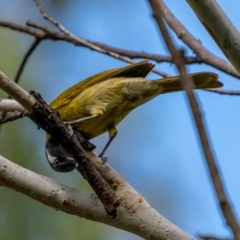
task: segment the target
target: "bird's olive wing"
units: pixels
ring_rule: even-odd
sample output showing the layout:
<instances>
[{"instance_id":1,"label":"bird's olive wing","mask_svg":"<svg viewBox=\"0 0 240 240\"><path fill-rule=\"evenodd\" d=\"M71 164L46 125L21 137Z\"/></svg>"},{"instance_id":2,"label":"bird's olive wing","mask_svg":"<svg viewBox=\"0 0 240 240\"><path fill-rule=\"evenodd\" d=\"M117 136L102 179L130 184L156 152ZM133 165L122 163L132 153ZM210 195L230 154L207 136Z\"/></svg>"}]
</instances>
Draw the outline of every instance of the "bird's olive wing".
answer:
<instances>
[{"instance_id":1,"label":"bird's olive wing","mask_svg":"<svg viewBox=\"0 0 240 240\"><path fill-rule=\"evenodd\" d=\"M92 76L78 83L62 92L56 99L52 101L51 106L54 110L57 110L62 107L66 105L74 98L80 94L86 89L96 84L109 79L119 77L146 77L147 74L151 71L154 66L154 65L150 63L146 60L121 68L117 68L105 71Z\"/></svg>"}]
</instances>

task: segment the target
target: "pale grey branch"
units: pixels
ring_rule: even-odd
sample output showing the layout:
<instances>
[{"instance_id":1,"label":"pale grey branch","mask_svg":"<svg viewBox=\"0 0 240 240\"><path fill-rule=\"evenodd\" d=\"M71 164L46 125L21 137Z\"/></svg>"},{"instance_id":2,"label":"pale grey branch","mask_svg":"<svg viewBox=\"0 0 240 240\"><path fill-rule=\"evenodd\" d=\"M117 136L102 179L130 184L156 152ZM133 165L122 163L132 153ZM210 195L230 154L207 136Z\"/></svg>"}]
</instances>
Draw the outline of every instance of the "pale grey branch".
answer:
<instances>
[{"instance_id":1,"label":"pale grey branch","mask_svg":"<svg viewBox=\"0 0 240 240\"><path fill-rule=\"evenodd\" d=\"M0 88L8 94L18 102L24 107L24 109L30 113L32 112L32 107L35 103L35 99L28 93L17 84L0 71Z\"/></svg>"},{"instance_id":2,"label":"pale grey branch","mask_svg":"<svg viewBox=\"0 0 240 240\"><path fill-rule=\"evenodd\" d=\"M24 110L24 109L17 101L10 99L0 99L0 111L11 111L9 112L18 111L23 112Z\"/></svg>"},{"instance_id":3,"label":"pale grey branch","mask_svg":"<svg viewBox=\"0 0 240 240\"><path fill-rule=\"evenodd\" d=\"M188 235L158 213L152 206L147 203L145 199L130 186L120 175L107 165L101 165L95 161L95 164L101 172L106 180L109 181L114 179L114 183L118 180L116 187L116 192L122 199L122 203L118 211L118 216L114 219L113 219L107 215L101 203L95 194L86 193L81 191L70 188L51 179L28 170L0 156L0 185L11 188L32 198L48 206L65 212L71 214L86 218L91 220L100 222L134 233L146 239L154 239L165 240L169 239L180 240L193 240L193 238ZM95 157L96 161L99 158Z\"/></svg>"},{"instance_id":4,"label":"pale grey branch","mask_svg":"<svg viewBox=\"0 0 240 240\"><path fill-rule=\"evenodd\" d=\"M238 31L231 21L218 4L216 0L203 0L199 1L191 0L186 0L199 19L203 25L212 37L222 51L238 72L240 74L240 66L239 62L240 56L240 35Z\"/></svg>"}]
</instances>

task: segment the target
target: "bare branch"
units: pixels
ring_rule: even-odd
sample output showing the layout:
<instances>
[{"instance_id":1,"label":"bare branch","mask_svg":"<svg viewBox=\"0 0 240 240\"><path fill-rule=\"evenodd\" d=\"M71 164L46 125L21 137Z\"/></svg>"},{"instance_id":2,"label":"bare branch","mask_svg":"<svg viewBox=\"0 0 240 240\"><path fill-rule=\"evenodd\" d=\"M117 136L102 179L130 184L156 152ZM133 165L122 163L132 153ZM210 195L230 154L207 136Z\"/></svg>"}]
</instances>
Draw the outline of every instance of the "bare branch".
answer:
<instances>
[{"instance_id":1,"label":"bare branch","mask_svg":"<svg viewBox=\"0 0 240 240\"><path fill-rule=\"evenodd\" d=\"M150 53L142 51L142 52L135 51L118 48L114 47L101 43L88 40L90 42L97 46L98 46L106 50L112 51L119 54L123 56L126 56L130 58L141 58L146 59L153 60L160 63L163 62L173 63L172 62L172 57L163 55ZM185 63L188 64L193 64L197 63L198 64L203 63L201 60L196 57L185 57Z\"/></svg>"},{"instance_id":2,"label":"bare branch","mask_svg":"<svg viewBox=\"0 0 240 240\"><path fill-rule=\"evenodd\" d=\"M197 57L205 63L214 67L239 79L240 77L239 73L238 73L230 63L225 61L224 60L219 58L209 51L196 39L194 37L175 17L163 2L163 15L164 19L172 30L173 30L180 39L196 53Z\"/></svg>"},{"instance_id":3,"label":"bare branch","mask_svg":"<svg viewBox=\"0 0 240 240\"><path fill-rule=\"evenodd\" d=\"M65 212L74 215L110 225L136 234L145 239L158 240L165 240L169 239L180 240L192 240L194 239L159 214L144 198L129 185L125 179L109 166L106 164L101 166L99 159L90 152L88 157L92 159L95 165L101 173L105 180L114 187L118 196L121 196L122 200L122 204L119 208L119 217L113 219L107 215L101 203L95 194L82 192L68 187L46 177L33 172L22 167L0 156L0 185L11 188L28 196L48 206Z\"/></svg>"},{"instance_id":4,"label":"bare branch","mask_svg":"<svg viewBox=\"0 0 240 240\"><path fill-rule=\"evenodd\" d=\"M232 63L236 70L240 73L240 66L239 62L240 54L240 35L238 30L227 16L219 5L216 0L203 0L199 1L187 0L187 1L190 6L210 35L225 55L230 62Z\"/></svg>"},{"instance_id":5,"label":"bare branch","mask_svg":"<svg viewBox=\"0 0 240 240\"><path fill-rule=\"evenodd\" d=\"M63 40L71 42L79 46L85 46L83 45L78 43L73 40L70 40L69 37L64 34L58 32L51 28L38 23L35 23L29 20L26 24L32 28L28 27L9 22L4 21L0 21L0 26L9 28L18 31L26 33L36 37L37 38L43 38L51 40ZM114 47L101 43L88 40L87 41L95 45L108 51L111 51L130 58L144 58L156 61L157 62L167 62L171 63L173 59L169 56L167 56L156 54L144 52L131 51L129 50ZM199 63L203 63L202 61L195 57L186 57L186 63L189 64ZM36 28L38 29L33 29Z\"/></svg>"},{"instance_id":6,"label":"bare branch","mask_svg":"<svg viewBox=\"0 0 240 240\"><path fill-rule=\"evenodd\" d=\"M96 162L95 166L104 178L122 200L122 204L119 210L120 219L113 220L104 212L102 206L94 195L79 194L74 190L59 184L20 167L15 164L8 161L0 156L0 185L10 187L52 207L73 214L121 228L139 235L145 238L152 239L161 239L165 240L169 238L180 240L184 239L188 240L192 240L192 238L160 215L135 191L132 189L124 179L108 166L99 164L100 160L92 152L86 152L87 156L82 156L83 160L86 157ZM65 123L59 130L58 124L52 123L57 129L57 135L62 136L68 142L62 142L56 136L56 139L60 142L64 149L72 147L73 143L71 139L74 135L67 139L63 132L62 128L66 127ZM46 118L42 115L36 118L43 118L44 121L51 121L53 114ZM3 78L5 84L5 79L10 80L1 72L0 79ZM23 91L19 95L25 98L29 95ZM47 124L45 126L53 137L55 136L50 130ZM32 105L31 95L29 96L30 103L22 105ZM9 94L11 93L8 86L6 89ZM82 162L81 168L87 163ZM13 96L17 99L18 93ZM76 160L78 156L73 154ZM37 109L40 107L38 102ZM0 81L1 86L2 81Z\"/></svg>"},{"instance_id":7,"label":"bare branch","mask_svg":"<svg viewBox=\"0 0 240 240\"><path fill-rule=\"evenodd\" d=\"M233 240L229 238L219 237L208 235L198 234L198 237L203 240Z\"/></svg>"},{"instance_id":8,"label":"bare branch","mask_svg":"<svg viewBox=\"0 0 240 240\"><path fill-rule=\"evenodd\" d=\"M167 47L173 58L173 60L177 67L181 77L181 81L182 85L186 92L191 108L195 121L200 139L207 163L212 181L214 185L220 207L228 225L231 229L235 237L235 240L240 240L240 228L224 189L220 174L213 155L205 129L204 124L197 100L196 99L193 92L194 85L189 76L186 72L184 62L184 57L182 57L182 51L176 49L165 26L164 22L162 17L164 12L164 6L162 0L149 0L151 6L153 11L153 15L155 18L164 39Z\"/></svg>"},{"instance_id":9,"label":"bare branch","mask_svg":"<svg viewBox=\"0 0 240 240\"><path fill-rule=\"evenodd\" d=\"M114 52L106 50L95 45L87 41L82 38L76 36L69 31L57 21L48 15L38 0L34 0L40 11L45 19L49 20L52 23L62 32L66 35L72 40L73 40L78 43L91 49L108 55L121 60L132 64L136 62L132 60L131 59L120 55ZM152 71L161 75L165 75L166 77L166 74L156 70L152 70Z\"/></svg>"},{"instance_id":10,"label":"bare branch","mask_svg":"<svg viewBox=\"0 0 240 240\"><path fill-rule=\"evenodd\" d=\"M82 175L88 182L95 192L104 206L107 213L114 218L117 216L117 209L121 202L116 196L113 190L104 180L97 170L96 170L91 161L87 156L87 151L92 151L95 147L93 144L89 143L86 139L82 137L81 133L75 131L69 135L69 130L68 125L63 122L59 117L42 98L38 93L32 91L31 93L37 101L37 104L33 106L33 110L31 115L29 117L40 127L50 134L63 148L69 155L75 159L78 165L77 167L80 171Z\"/></svg>"},{"instance_id":11,"label":"bare branch","mask_svg":"<svg viewBox=\"0 0 240 240\"><path fill-rule=\"evenodd\" d=\"M116 208L119 206L120 202L116 197L115 194L106 182L103 180L101 175L99 174L86 156L86 153L81 144L87 142L82 138L80 133L75 133L69 136L69 130L65 123L61 121L58 115L52 111L48 104L46 104L39 94L35 94L33 92L31 96L26 92L18 85L1 72L0 73L0 88L1 88L19 102L24 107L26 111L30 113L29 117L33 120L36 124L47 132L58 141L61 145L78 163L82 173L96 193L102 202L107 212L114 217L116 216ZM33 93L35 98L32 97ZM38 101L35 101L37 97ZM93 151L93 148L89 149Z\"/></svg>"},{"instance_id":12,"label":"bare branch","mask_svg":"<svg viewBox=\"0 0 240 240\"><path fill-rule=\"evenodd\" d=\"M53 29L38 23L35 23L31 21L27 21L27 25L32 26L39 29L33 29L32 27L28 27L4 21L0 21L0 26L9 28L29 34L38 38L42 38L56 41L59 40L70 42L78 46L88 47L93 50L98 51L98 49L94 49L89 46L87 46L80 40L73 39L67 35L58 32ZM206 57L205 60L201 55L197 54L196 63L204 63L212 66L235 77L240 78L240 76L230 64L220 59L215 56L217 62L216 66L214 60L212 63L211 58ZM128 50L122 49L123 53L125 54L121 55L120 51L116 50L116 55L112 55L112 57L116 58L123 61L130 63L135 63L130 58L133 57L134 52L128 55ZM158 61L163 59L161 55L154 55L150 53L146 53L136 52L136 58L141 57L145 57L152 60ZM109 46L109 49L101 43L97 43L90 41L83 40L85 41L96 45L99 49L103 49L100 52L110 55L109 52L114 52L114 47ZM160 71L155 69L152 71L164 77L170 76L162 71ZM201 44L195 39L198 44L196 49L200 48L200 54L202 50ZM186 63L191 64L192 60L185 57L186 59ZM125 56L129 57L128 60L117 57L120 56ZM171 58L169 56L169 59L165 59L164 61L169 62ZM182 28L180 28L179 33L180 35L181 33ZM196 61L193 59L193 63ZM146 56L143 55L146 54Z\"/></svg>"},{"instance_id":13,"label":"bare branch","mask_svg":"<svg viewBox=\"0 0 240 240\"><path fill-rule=\"evenodd\" d=\"M212 92L213 93L217 93L223 95L240 96L238 95L240 95L240 91L234 90L225 90L215 89L209 90L211 89L207 90L206 89L202 91L204 91Z\"/></svg>"},{"instance_id":14,"label":"bare branch","mask_svg":"<svg viewBox=\"0 0 240 240\"><path fill-rule=\"evenodd\" d=\"M30 113L32 112L33 105L36 103L35 99L28 93L24 90L22 88L0 71L0 88L8 94L24 107L25 110Z\"/></svg>"},{"instance_id":15,"label":"bare branch","mask_svg":"<svg viewBox=\"0 0 240 240\"><path fill-rule=\"evenodd\" d=\"M47 35L46 34L44 31L37 30L31 27L23 26L18 24L5 21L0 21L0 26L9 28L13 30L20 31L18 32L23 32L30 35L35 36L37 38L43 38Z\"/></svg>"},{"instance_id":16,"label":"bare branch","mask_svg":"<svg viewBox=\"0 0 240 240\"><path fill-rule=\"evenodd\" d=\"M22 168L12 163L7 163L7 160L0 157L0 185L10 187L42 202L50 206L66 212L118 227L137 234L148 239L162 239L187 240L192 238L165 219L159 214L118 174L108 166L99 164L99 160L93 153L85 151L77 143L76 147L82 151L69 150L73 157L84 159L78 162L82 169L87 166L89 158L94 164L94 168L89 168L92 172L91 178L98 179L99 174L95 170L96 167L108 184L107 187L111 186L117 196L121 196L122 205L119 209L120 217L114 220L108 217L98 200L96 195L82 193L78 196L79 192L57 183L52 181ZM35 41L24 58L16 78L19 79L23 68L28 58L42 39L62 40L74 43L111 56L129 63L135 63L129 58L146 58L153 59L157 61L174 62L178 66L182 79L182 83L186 90L199 132L205 154L208 161L210 170L222 210L227 220L230 227L236 226L237 222L227 198L210 148L198 105L192 90L193 88L185 70L184 63L203 62L207 60L209 64L231 74L236 77L240 77L234 70L230 64L210 54L205 60L199 53L199 46L195 45L198 41L192 38L191 41L197 50L197 58L188 58L183 56L181 52L176 50L169 37L161 16L155 15L160 27L173 58L149 53L129 51L85 40L76 36L63 27L60 23L48 15L38 0L34 0L43 16L45 18L54 24L62 33L40 24L28 22L29 27L24 27L10 23L5 25L10 28L28 33L36 37ZM42 107L39 100L36 110L36 102L34 98L25 92L19 87L12 85L9 80L4 74L0 72L0 86L17 100L31 113L30 117L37 123L37 116L45 121L53 124L55 120L49 109L49 116L42 114L45 109L44 102ZM59 129L64 132L64 140L59 136L59 141L67 150L74 141L80 136L76 135L66 141L66 130L62 124ZM14 113L8 116L8 120L16 118L24 113ZM157 14L161 13L160 7L156 5L153 9ZM155 70L155 72L163 76L169 76L165 73ZM48 125L45 129L42 122L38 124L46 130L49 130ZM226 91L221 90L217 93L226 94ZM156 4L156 0L149 0L152 4ZM90 178L90 185L96 190L92 183ZM98 188L97 195L102 195ZM42 189L47 185L46 192ZM5 22L0 22L3 27ZM10 169L9 175L5 174ZM31 182L36 176L36 181ZM82 174L88 178L89 181L89 176ZM11 178L14 174L14 180Z\"/></svg>"},{"instance_id":17,"label":"bare branch","mask_svg":"<svg viewBox=\"0 0 240 240\"><path fill-rule=\"evenodd\" d=\"M17 101L10 99L0 99L0 111L19 111L23 112L24 110L24 109Z\"/></svg>"},{"instance_id":18,"label":"bare branch","mask_svg":"<svg viewBox=\"0 0 240 240\"><path fill-rule=\"evenodd\" d=\"M19 81L19 79L27 62L28 59L32 53L36 48L39 44L43 38L36 38L35 40L29 48L26 53L19 68L15 78L14 79L14 80L17 84Z\"/></svg>"},{"instance_id":19,"label":"bare branch","mask_svg":"<svg viewBox=\"0 0 240 240\"><path fill-rule=\"evenodd\" d=\"M72 37L73 38L75 38L75 35L74 35L63 26L57 21L54 19L49 15L48 14L39 1L40 0L34 0L34 2L35 2L43 17L44 18L50 22L54 25L63 33Z\"/></svg>"},{"instance_id":20,"label":"bare branch","mask_svg":"<svg viewBox=\"0 0 240 240\"><path fill-rule=\"evenodd\" d=\"M6 116L5 117L4 119L0 119L0 124L6 123L12 121L25 117L29 116L29 113L25 112L14 112L12 113L11 113Z\"/></svg>"},{"instance_id":21,"label":"bare branch","mask_svg":"<svg viewBox=\"0 0 240 240\"><path fill-rule=\"evenodd\" d=\"M36 38L35 40L26 53L23 59L18 71L14 80L14 82L18 83L22 72L27 61L31 54L35 49L38 45L42 39L43 38ZM7 114L7 111L9 110L5 110L5 111L1 113L1 115L0 119L1 123L4 123L9 121L9 119L16 120L17 118L16 119L12 118L5 119ZM20 114L19 117L19 118L24 116L22 115L24 114ZM8 98L11 98L9 94ZM13 118L13 115L12 116Z\"/></svg>"}]
</instances>

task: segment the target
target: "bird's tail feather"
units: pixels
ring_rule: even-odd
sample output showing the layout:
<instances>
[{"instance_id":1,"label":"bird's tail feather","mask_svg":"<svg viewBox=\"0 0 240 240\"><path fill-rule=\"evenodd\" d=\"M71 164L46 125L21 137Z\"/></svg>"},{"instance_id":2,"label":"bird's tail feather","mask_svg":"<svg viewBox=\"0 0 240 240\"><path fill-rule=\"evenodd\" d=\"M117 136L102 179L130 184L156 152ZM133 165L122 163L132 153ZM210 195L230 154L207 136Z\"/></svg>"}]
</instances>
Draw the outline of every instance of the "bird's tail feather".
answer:
<instances>
[{"instance_id":1,"label":"bird's tail feather","mask_svg":"<svg viewBox=\"0 0 240 240\"><path fill-rule=\"evenodd\" d=\"M201 89L218 88L222 87L223 85L222 83L218 81L218 75L214 73L210 72L200 72L202 73L198 73L190 74L190 76L193 80L197 89ZM161 80L157 80L164 88L165 89L163 93L167 93L181 90L182 88L180 81L179 82L180 78L179 76L175 77L172 77Z\"/></svg>"}]
</instances>

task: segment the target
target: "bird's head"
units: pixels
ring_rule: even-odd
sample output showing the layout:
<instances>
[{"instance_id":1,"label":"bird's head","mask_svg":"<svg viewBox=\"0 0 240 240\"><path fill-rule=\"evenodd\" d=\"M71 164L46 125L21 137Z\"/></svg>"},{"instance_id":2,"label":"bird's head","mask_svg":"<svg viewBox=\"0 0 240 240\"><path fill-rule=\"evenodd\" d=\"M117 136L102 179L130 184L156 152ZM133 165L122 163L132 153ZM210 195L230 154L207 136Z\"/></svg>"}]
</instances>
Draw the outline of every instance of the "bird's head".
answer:
<instances>
[{"instance_id":1,"label":"bird's head","mask_svg":"<svg viewBox=\"0 0 240 240\"><path fill-rule=\"evenodd\" d=\"M45 149L46 157L50 165L54 171L61 172L68 172L73 171L76 167L76 163L75 159L71 157L67 154L59 143L50 136L51 137L48 137L45 145Z\"/></svg>"}]
</instances>

